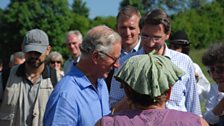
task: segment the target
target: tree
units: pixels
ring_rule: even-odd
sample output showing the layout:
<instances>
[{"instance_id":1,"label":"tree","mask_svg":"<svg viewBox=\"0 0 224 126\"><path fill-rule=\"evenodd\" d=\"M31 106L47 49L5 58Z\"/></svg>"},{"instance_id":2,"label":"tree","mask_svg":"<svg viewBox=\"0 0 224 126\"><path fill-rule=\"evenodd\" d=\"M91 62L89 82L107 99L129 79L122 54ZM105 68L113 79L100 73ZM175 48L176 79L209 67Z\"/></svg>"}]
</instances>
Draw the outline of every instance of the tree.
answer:
<instances>
[{"instance_id":1,"label":"tree","mask_svg":"<svg viewBox=\"0 0 224 126\"><path fill-rule=\"evenodd\" d=\"M68 5L67 0L42 1L43 0L22 0L24 1L18 0L12 0L8 7L2 12L4 13L1 17L1 21L2 21L0 25L1 33L0 41L2 42L2 46L0 47L11 47L9 48L4 48L0 51L4 51L6 53L2 56L5 57L2 59L8 59L9 55L13 52L16 51L21 50L21 45L24 36L27 31L34 28L38 28L43 30L48 34L50 43L52 45L53 49L63 53L63 48L65 48L65 46L63 46L65 33L67 32L72 22L71 17L73 12L69 9Z\"/></svg>"},{"instance_id":2,"label":"tree","mask_svg":"<svg viewBox=\"0 0 224 126\"><path fill-rule=\"evenodd\" d=\"M222 27L224 23L224 17L223 19L224 10L222 5L218 2L215 1L210 4L205 5L200 7L196 9L192 9L185 12L182 12L172 16L171 18L172 20L172 29L175 31L181 29L185 30L188 34L191 44L192 48L205 48L209 45L215 42L219 41L224 40L223 33L224 35L224 31Z\"/></svg>"},{"instance_id":3,"label":"tree","mask_svg":"<svg viewBox=\"0 0 224 126\"><path fill-rule=\"evenodd\" d=\"M102 24L106 25L111 28L114 29L115 29L116 18L111 16L107 17L97 17L93 20L91 22L91 27L93 27L97 25L102 25Z\"/></svg>"},{"instance_id":4,"label":"tree","mask_svg":"<svg viewBox=\"0 0 224 126\"><path fill-rule=\"evenodd\" d=\"M120 7L120 8L124 7L128 5L130 5L136 7L140 12L142 14L146 13L146 12L148 9L149 8L153 5L152 4L149 0L140 0L142 1L136 0L123 0L122 2L121 0Z\"/></svg>"},{"instance_id":5,"label":"tree","mask_svg":"<svg viewBox=\"0 0 224 126\"><path fill-rule=\"evenodd\" d=\"M161 8L165 10L168 14L173 14L193 8L197 8L204 5L210 1L208 0L139 0L122 0L121 4L120 2L120 7L125 7L123 6L131 5L137 8L138 8L142 15L143 14L144 14L152 8Z\"/></svg>"},{"instance_id":6,"label":"tree","mask_svg":"<svg viewBox=\"0 0 224 126\"><path fill-rule=\"evenodd\" d=\"M84 2L81 0L74 0L72 7L73 12L80 15L88 18L89 16L89 10L86 6L86 2Z\"/></svg>"},{"instance_id":7,"label":"tree","mask_svg":"<svg viewBox=\"0 0 224 126\"><path fill-rule=\"evenodd\" d=\"M82 32L82 34L85 34L89 28L90 26L89 20L88 18L89 14L89 10L86 6L86 2L84 2L81 0L74 0L72 5L73 15L72 20L72 24L70 28L72 30L76 29Z\"/></svg>"}]
</instances>

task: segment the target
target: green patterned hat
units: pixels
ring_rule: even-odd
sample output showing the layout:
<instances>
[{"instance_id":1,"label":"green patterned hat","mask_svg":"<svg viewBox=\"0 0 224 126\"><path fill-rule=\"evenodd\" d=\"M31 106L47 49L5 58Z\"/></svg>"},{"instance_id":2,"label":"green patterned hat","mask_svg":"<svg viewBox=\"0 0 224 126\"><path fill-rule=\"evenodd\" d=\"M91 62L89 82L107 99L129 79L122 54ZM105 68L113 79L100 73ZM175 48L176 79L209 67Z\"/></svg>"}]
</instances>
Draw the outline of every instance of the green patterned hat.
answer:
<instances>
[{"instance_id":1,"label":"green patterned hat","mask_svg":"<svg viewBox=\"0 0 224 126\"><path fill-rule=\"evenodd\" d=\"M160 96L166 91L175 83L180 79L180 77L184 75L184 72L180 69L167 58L168 57L156 55L152 53L147 54L134 56L129 59L124 63L115 76L116 79L121 82L124 82L129 85L132 89L141 94L143 94L148 95L152 97L156 97Z\"/></svg>"}]
</instances>

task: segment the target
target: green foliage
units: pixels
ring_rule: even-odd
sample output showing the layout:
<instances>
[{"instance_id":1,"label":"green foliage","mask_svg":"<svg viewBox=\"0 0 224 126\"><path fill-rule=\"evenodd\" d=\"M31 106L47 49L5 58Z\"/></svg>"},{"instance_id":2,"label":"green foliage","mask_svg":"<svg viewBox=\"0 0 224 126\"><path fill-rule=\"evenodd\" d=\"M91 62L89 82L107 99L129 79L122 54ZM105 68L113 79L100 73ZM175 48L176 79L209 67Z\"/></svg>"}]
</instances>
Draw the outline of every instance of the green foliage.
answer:
<instances>
[{"instance_id":1,"label":"green foliage","mask_svg":"<svg viewBox=\"0 0 224 126\"><path fill-rule=\"evenodd\" d=\"M81 0L74 0L73 3L72 8L73 12L82 16L87 17L89 16L89 10L86 6L86 2L84 2Z\"/></svg>"},{"instance_id":2,"label":"green foliage","mask_svg":"<svg viewBox=\"0 0 224 126\"><path fill-rule=\"evenodd\" d=\"M123 0L120 4L120 8L124 7L128 5L134 6L135 7L139 10L141 14L144 14L147 10L150 6L151 8L151 2L147 0L141 0L141 2L138 1L140 0Z\"/></svg>"},{"instance_id":3,"label":"green foliage","mask_svg":"<svg viewBox=\"0 0 224 126\"><path fill-rule=\"evenodd\" d=\"M143 15L149 10L156 7L164 9L167 13L172 14L187 10L187 9L192 8L197 8L206 4L210 1L208 0L175 0L144 0L138 1L140 0L122 0L120 4L120 7L125 7L123 6L131 5L139 9L139 10Z\"/></svg>"},{"instance_id":4,"label":"green foliage","mask_svg":"<svg viewBox=\"0 0 224 126\"><path fill-rule=\"evenodd\" d=\"M49 37L50 44L52 45L53 49L63 53L65 47L63 47L64 37L65 32L68 30L72 22L72 20L70 20L72 16L72 12L68 7L68 5L67 0L41 1L43 0L26 0L23 2L19 2L15 0L14 1L10 3L9 7L5 10L4 11L4 15L0 17L2 22L0 25L1 30L0 41L2 41L1 46L2 47L6 46L12 48L1 48L4 52L8 52L1 56L3 57L7 57L12 53L15 51L21 50L21 46L20 46L23 40L23 38L26 32L32 29L37 28L44 30L48 35Z\"/></svg>"},{"instance_id":5,"label":"green foliage","mask_svg":"<svg viewBox=\"0 0 224 126\"><path fill-rule=\"evenodd\" d=\"M219 40L223 40L223 35L224 31L222 27L219 27L224 24L224 20L223 16L224 12L224 8L218 3L217 2L213 2L213 3L201 7L197 9L191 9L184 12L178 13L179 14L171 16L172 22L172 27L173 31L175 31L181 29L186 31L189 37L191 43L191 47L196 48L204 48L213 43Z\"/></svg>"},{"instance_id":6,"label":"green foliage","mask_svg":"<svg viewBox=\"0 0 224 126\"><path fill-rule=\"evenodd\" d=\"M193 61L194 62L198 64L202 70L204 74L211 84L212 83L214 82L210 76L209 75L206 69L206 68L202 63L202 57L204 53L206 50L207 49L191 49L190 52L190 54L189 54Z\"/></svg>"},{"instance_id":7,"label":"green foliage","mask_svg":"<svg viewBox=\"0 0 224 126\"><path fill-rule=\"evenodd\" d=\"M39 23L41 27L40 28L44 30L48 33L50 40L50 42L53 47L53 49L58 51L65 55L65 52L63 52L63 47L66 48L64 45L64 40L65 32L67 32L69 28L72 23L71 16L72 18L72 14L67 5L67 1L65 0L64 1L60 0L54 0L54 1L43 3L45 4L41 4L42 6L42 10L44 7L44 14L42 14L43 18L44 19L40 19L40 23Z\"/></svg>"},{"instance_id":8,"label":"green foliage","mask_svg":"<svg viewBox=\"0 0 224 126\"><path fill-rule=\"evenodd\" d=\"M107 17L97 17L93 20L91 22L91 27L93 27L97 25L102 25L103 24L108 26L113 29L115 29L116 22L116 18L111 16Z\"/></svg>"},{"instance_id":9,"label":"green foliage","mask_svg":"<svg viewBox=\"0 0 224 126\"><path fill-rule=\"evenodd\" d=\"M61 52L64 57L68 57L68 51L64 43L65 35L67 31L76 29L81 31L84 36L89 29L97 25L104 24L114 29L116 21L115 17L110 16L108 17L97 17L93 20L88 18L89 14L89 10L86 6L86 3L81 0L74 0L71 8L67 1L68 0L55 0L51 1L35 0L12 0L8 7L4 10L0 9L0 51L0 58L8 58L10 54L16 51L21 50L21 45L24 36L27 31L34 28L39 28L45 31L49 36L50 43L53 48L51 49ZM191 44L191 48L205 48L212 43L217 41L224 40L224 31L222 26L224 25L224 4L223 0L217 0L212 2L208 4L207 0L185 0L181 1L171 0L167 1L161 0L154 1L144 0L122 0L120 4L120 8L127 5L132 5L139 9L142 14L143 14L149 9L156 7L160 7L162 8L171 15L172 26L172 30L175 31L181 29L185 30L189 37ZM5 52L4 54L1 52Z\"/></svg>"}]
</instances>

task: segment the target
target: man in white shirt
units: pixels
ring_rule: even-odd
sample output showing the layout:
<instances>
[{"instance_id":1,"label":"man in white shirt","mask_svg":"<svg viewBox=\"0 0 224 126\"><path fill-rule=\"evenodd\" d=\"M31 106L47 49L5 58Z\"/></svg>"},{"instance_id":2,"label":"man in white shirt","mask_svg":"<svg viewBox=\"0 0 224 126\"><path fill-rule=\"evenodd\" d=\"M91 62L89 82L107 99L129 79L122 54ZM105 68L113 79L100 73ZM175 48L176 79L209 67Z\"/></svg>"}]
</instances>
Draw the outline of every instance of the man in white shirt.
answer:
<instances>
[{"instance_id":1,"label":"man in white shirt","mask_svg":"<svg viewBox=\"0 0 224 126\"><path fill-rule=\"evenodd\" d=\"M176 32L172 34L169 40L169 47L174 50L185 54L188 55L189 55L190 47L190 43L187 34L183 31L179 30L181 31L176 31ZM210 89L210 84L209 82L203 73L199 65L195 63L193 63L194 67L195 77L197 85L198 90L197 90L199 95L200 101L201 102L205 103L208 97L207 96L208 93Z\"/></svg>"}]
</instances>

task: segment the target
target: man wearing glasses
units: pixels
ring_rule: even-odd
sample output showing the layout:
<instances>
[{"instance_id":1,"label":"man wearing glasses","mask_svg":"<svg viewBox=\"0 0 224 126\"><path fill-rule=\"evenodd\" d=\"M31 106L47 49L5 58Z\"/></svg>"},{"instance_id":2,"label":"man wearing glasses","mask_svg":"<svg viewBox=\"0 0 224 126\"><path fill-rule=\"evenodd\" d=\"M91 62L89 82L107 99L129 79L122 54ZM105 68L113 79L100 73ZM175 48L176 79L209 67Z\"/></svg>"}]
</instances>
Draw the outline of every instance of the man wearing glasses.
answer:
<instances>
[{"instance_id":1,"label":"man wearing glasses","mask_svg":"<svg viewBox=\"0 0 224 126\"><path fill-rule=\"evenodd\" d=\"M125 60L134 55L145 54L152 52L158 55L163 55L167 57L175 64L185 72L185 74L180 81L179 81L173 86L170 99L167 103L166 107L172 109L191 112L201 116L201 112L199 98L197 91L195 78L194 73L193 63L189 56L180 53L175 51L171 50L166 46L165 41L169 38L171 30L171 26L170 21L167 15L163 10L159 9L154 9L148 13L144 18L141 31L141 40L142 38L141 44L143 48L134 54L128 55L120 59L122 65ZM114 85L115 89L110 90L117 90L116 94L110 94L110 106L114 112L127 108L127 101L124 96L124 92L123 88L121 88L119 84L113 77L111 85Z\"/></svg>"},{"instance_id":2,"label":"man wearing glasses","mask_svg":"<svg viewBox=\"0 0 224 126\"><path fill-rule=\"evenodd\" d=\"M111 69L119 67L119 60L121 48L121 39L120 35L108 27L103 25L101 25L93 28L89 31L84 39L82 44L80 48L81 54L80 61L75 65L73 65L69 73L63 77L59 83L56 86L49 99L45 113L44 122L45 126L59 125L80 126L92 126L102 117L110 113L109 104L109 96L106 83L103 78L107 77Z\"/></svg>"}]
</instances>

